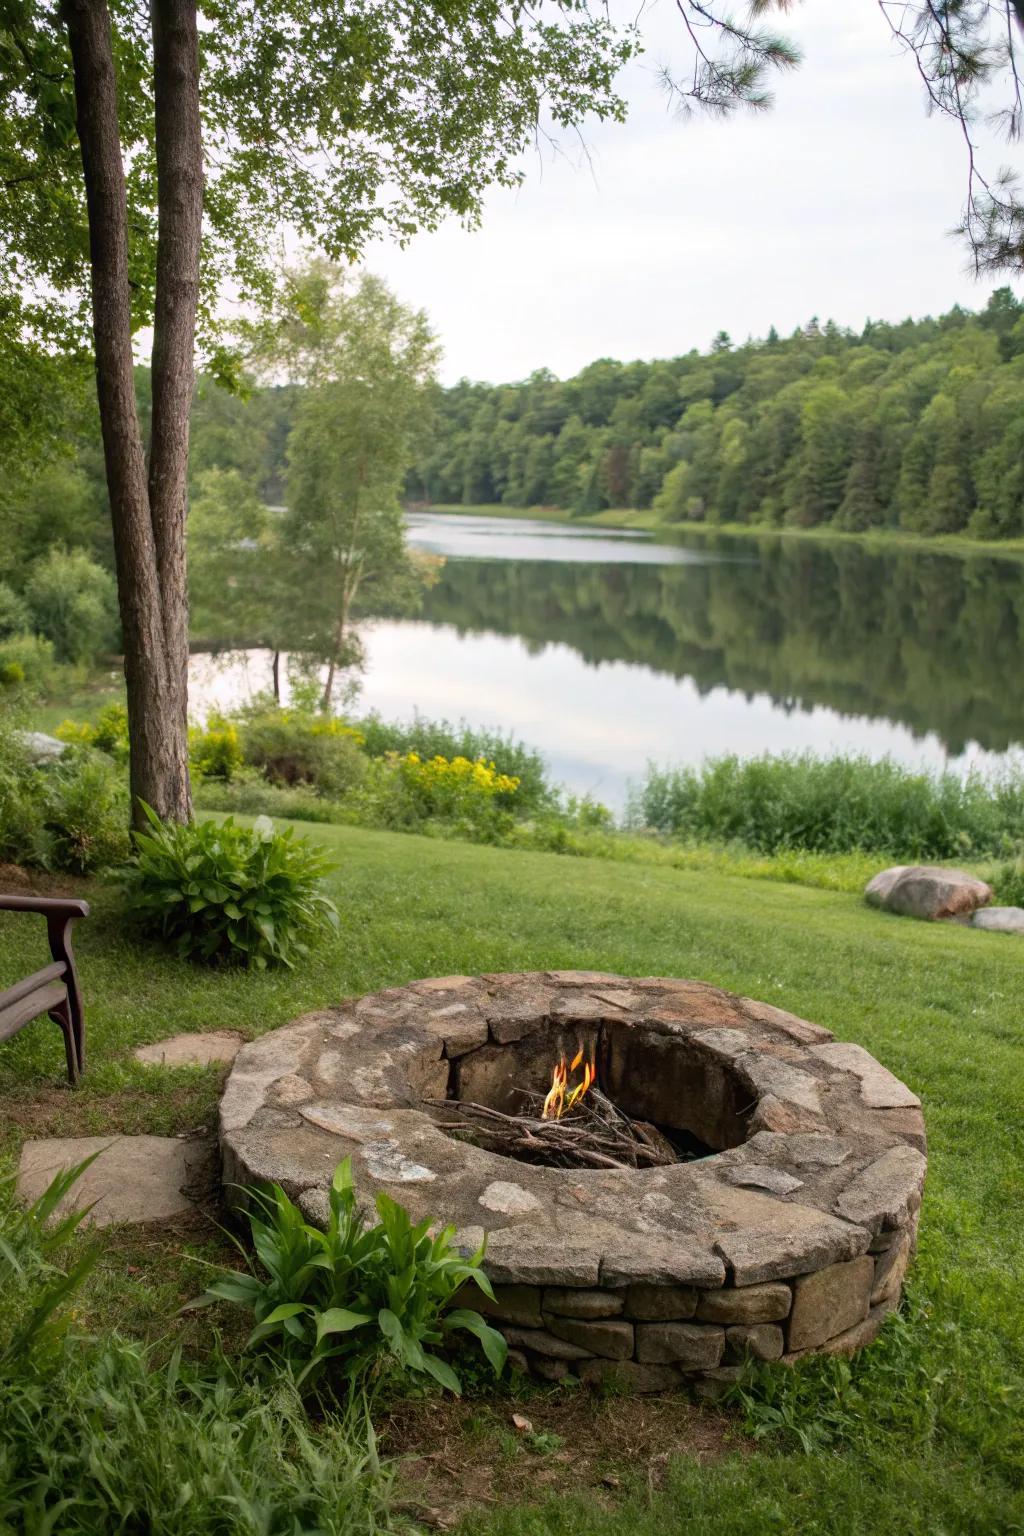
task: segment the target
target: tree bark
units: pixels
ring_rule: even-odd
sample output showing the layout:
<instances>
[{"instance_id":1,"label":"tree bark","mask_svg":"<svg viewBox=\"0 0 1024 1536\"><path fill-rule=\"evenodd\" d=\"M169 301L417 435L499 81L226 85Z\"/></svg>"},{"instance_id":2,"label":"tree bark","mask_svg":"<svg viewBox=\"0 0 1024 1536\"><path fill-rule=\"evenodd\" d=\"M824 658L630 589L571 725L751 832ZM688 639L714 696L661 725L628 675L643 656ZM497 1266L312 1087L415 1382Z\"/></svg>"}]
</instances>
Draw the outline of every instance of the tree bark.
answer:
<instances>
[{"instance_id":1,"label":"tree bark","mask_svg":"<svg viewBox=\"0 0 1024 1536\"><path fill-rule=\"evenodd\" d=\"M151 0L154 70L158 229L152 374L152 423L149 470L149 501L162 605L169 688L165 709L173 736L181 748L165 787L175 802L174 819L187 820L191 813L187 745L188 617L185 540L190 417L195 383L194 355L202 225L203 165L199 89L199 60L196 0Z\"/></svg>"},{"instance_id":2,"label":"tree bark","mask_svg":"<svg viewBox=\"0 0 1024 1536\"><path fill-rule=\"evenodd\" d=\"M198 71L194 5L181 0L154 0L154 53L156 78L159 194L158 288L154 360L154 443L161 435L155 473L157 516L151 501L154 471L148 477L134 389L127 205L110 18L105 0L62 0L61 15L68 34L74 72L76 113L88 213L97 389L113 530L125 659L133 820L143 821L139 802L144 800L163 818L184 822L191 816L187 734L187 611L184 558L184 493L188 446L188 413L182 406L185 341L190 402L199 238L192 240L196 184L201 198L202 161L198 127ZM160 148L161 132L171 145Z\"/></svg>"}]
</instances>

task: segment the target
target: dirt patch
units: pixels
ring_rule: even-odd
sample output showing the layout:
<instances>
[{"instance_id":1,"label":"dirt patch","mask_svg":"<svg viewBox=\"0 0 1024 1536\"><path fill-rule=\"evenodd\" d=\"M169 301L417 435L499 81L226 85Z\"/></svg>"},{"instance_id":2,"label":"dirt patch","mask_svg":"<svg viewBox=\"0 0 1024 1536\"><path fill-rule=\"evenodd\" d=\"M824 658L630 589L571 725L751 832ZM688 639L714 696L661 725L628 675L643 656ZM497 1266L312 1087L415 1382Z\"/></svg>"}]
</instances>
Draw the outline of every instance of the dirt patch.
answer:
<instances>
[{"instance_id":1,"label":"dirt patch","mask_svg":"<svg viewBox=\"0 0 1024 1536\"><path fill-rule=\"evenodd\" d=\"M65 872L53 873L37 869L29 869L10 863L0 863L0 888L18 894L49 896L56 895L87 897L96 883L92 880Z\"/></svg>"},{"instance_id":2,"label":"dirt patch","mask_svg":"<svg viewBox=\"0 0 1024 1536\"><path fill-rule=\"evenodd\" d=\"M215 1126L220 1077L205 1083L192 1082L155 1095L144 1087L123 1089L111 1094L93 1094L84 1089L72 1090L62 1083L36 1087L30 1099L22 1096L25 1087L0 1097L0 1118L4 1126L4 1140L16 1146L24 1139L97 1135L144 1134L172 1135L209 1133Z\"/></svg>"},{"instance_id":3,"label":"dirt patch","mask_svg":"<svg viewBox=\"0 0 1024 1536\"><path fill-rule=\"evenodd\" d=\"M696 1405L677 1393L660 1396L598 1396L587 1390L559 1388L548 1392L528 1390L516 1400L432 1400L395 1402L376 1424L382 1453L400 1459L398 1499L420 1522L439 1530L451 1529L472 1510L538 1503L559 1492L583 1493L609 1508L627 1494L661 1485L672 1457L686 1457L702 1462L751 1447L732 1418L710 1407Z\"/></svg>"}]
</instances>

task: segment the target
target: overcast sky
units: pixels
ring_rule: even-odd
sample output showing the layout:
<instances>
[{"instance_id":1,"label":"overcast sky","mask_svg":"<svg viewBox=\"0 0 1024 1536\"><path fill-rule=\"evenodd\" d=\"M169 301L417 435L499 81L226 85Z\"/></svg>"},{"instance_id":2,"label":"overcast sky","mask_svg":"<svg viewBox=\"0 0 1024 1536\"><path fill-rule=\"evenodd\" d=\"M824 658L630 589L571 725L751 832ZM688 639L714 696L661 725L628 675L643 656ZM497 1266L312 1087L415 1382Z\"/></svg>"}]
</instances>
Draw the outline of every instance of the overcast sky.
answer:
<instances>
[{"instance_id":1,"label":"overcast sky","mask_svg":"<svg viewBox=\"0 0 1024 1536\"><path fill-rule=\"evenodd\" d=\"M892 44L874 0L806 0L784 26L805 53L799 73L778 79L774 111L719 123L675 117L658 85L657 65L688 57L673 0L653 0L641 20L647 52L621 78L631 109L626 125L590 125L585 133L590 165L567 140L565 158L527 159L524 187L490 194L481 230L470 233L453 224L402 249L378 245L368 253L366 266L387 279L405 301L426 309L444 345L443 379L515 380L542 366L564 377L600 355L627 359L671 356L706 344L722 328L739 341L775 326L784 334L814 315L858 328L868 317L894 320L944 311L956 303L981 308L996 283L969 275L964 247L947 233L957 223L967 180L962 145L954 124L927 117L913 63ZM996 146L989 165L1007 160L1005 148Z\"/></svg>"}]
</instances>

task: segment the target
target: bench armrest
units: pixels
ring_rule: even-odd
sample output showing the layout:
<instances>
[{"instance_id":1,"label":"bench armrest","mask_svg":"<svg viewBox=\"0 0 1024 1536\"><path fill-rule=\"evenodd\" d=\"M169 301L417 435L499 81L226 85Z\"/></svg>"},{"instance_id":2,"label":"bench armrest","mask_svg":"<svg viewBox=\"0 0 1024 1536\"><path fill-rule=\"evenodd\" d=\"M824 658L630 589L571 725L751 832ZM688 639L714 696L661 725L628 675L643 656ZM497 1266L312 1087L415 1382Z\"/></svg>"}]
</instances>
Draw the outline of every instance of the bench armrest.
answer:
<instances>
[{"instance_id":1,"label":"bench armrest","mask_svg":"<svg viewBox=\"0 0 1024 1536\"><path fill-rule=\"evenodd\" d=\"M0 911L25 912L35 913L48 917L64 917L68 919L83 918L89 915L88 902L76 899L59 897L55 898L30 895L0 894Z\"/></svg>"}]
</instances>

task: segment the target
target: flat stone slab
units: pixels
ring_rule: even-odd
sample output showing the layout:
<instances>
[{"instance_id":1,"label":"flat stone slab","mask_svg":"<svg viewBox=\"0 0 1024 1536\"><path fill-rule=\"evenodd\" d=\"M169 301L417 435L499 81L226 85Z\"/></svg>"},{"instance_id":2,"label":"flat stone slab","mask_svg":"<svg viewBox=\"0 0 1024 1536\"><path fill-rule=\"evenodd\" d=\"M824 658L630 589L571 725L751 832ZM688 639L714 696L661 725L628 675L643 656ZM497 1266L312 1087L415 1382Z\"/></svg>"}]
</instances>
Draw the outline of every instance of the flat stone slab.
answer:
<instances>
[{"instance_id":1,"label":"flat stone slab","mask_svg":"<svg viewBox=\"0 0 1024 1536\"><path fill-rule=\"evenodd\" d=\"M209 1141L147 1136L115 1136L26 1141L22 1148L17 1181L18 1196L28 1204L38 1198L58 1173L80 1163L94 1154L99 1154L72 1189L59 1210L61 1214L93 1204L84 1224L100 1227L120 1223L143 1223L164 1220L192 1211L196 1204L185 1191L200 1185L210 1176L212 1151Z\"/></svg>"},{"instance_id":2,"label":"flat stone slab","mask_svg":"<svg viewBox=\"0 0 1024 1536\"><path fill-rule=\"evenodd\" d=\"M988 907L974 912L969 926L975 928L990 931L1024 935L1024 907Z\"/></svg>"},{"instance_id":3,"label":"flat stone slab","mask_svg":"<svg viewBox=\"0 0 1024 1536\"><path fill-rule=\"evenodd\" d=\"M240 1047L220 1102L222 1174L229 1203L242 1203L245 1185L279 1181L312 1223L326 1224L330 1181L338 1163L350 1157L357 1195L368 1210L384 1190L419 1219L453 1226L463 1252L486 1246L484 1267L504 1299L495 1319L536 1374L600 1375L602 1359L667 1375L720 1368L727 1325L753 1331L734 1340L733 1353L776 1356L845 1334L864 1319L870 1291L892 1290L870 1247L883 1232L913 1234L925 1175L924 1128L918 1097L859 1045L835 1041L827 1030L773 1007L696 981L550 972L428 979L320 1010ZM663 1166L558 1168L519 1161L460 1138L447 1101L455 1098L518 1114L524 1092L544 1094L554 1064L581 1051L595 1066L598 1083L627 1116L688 1137L709 1154ZM819 1271L834 1278L816 1290L803 1282ZM805 1299L791 1321L797 1285Z\"/></svg>"},{"instance_id":4,"label":"flat stone slab","mask_svg":"<svg viewBox=\"0 0 1024 1536\"><path fill-rule=\"evenodd\" d=\"M230 1031L212 1031L176 1035L163 1040L139 1047L133 1053L135 1060L147 1065L183 1066L225 1064L233 1061L243 1043L243 1035Z\"/></svg>"}]
</instances>

